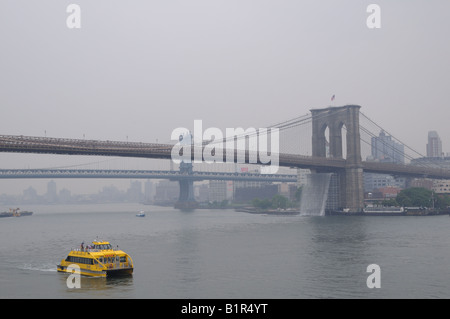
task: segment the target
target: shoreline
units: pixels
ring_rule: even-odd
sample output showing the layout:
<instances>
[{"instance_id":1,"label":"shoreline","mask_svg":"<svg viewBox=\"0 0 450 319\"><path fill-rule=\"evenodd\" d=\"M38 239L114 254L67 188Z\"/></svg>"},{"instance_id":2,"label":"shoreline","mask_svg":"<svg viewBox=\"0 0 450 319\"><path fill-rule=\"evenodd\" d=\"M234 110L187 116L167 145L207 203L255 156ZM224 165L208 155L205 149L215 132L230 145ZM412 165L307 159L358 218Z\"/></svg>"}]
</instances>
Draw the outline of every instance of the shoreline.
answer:
<instances>
[{"instance_id":1,"label":"shoreline","mask_svg":"<svg viewBox=\"0 0 450 319\"><path fill-rule=\"evenodd\" d=\"M324 216L435 216L450 215L450 209L443 210L423 209L410 209L405 211L397 212L355 212L333 211L326 211ZM243 212L252 214L271 215L300 215L300 211L293 209L280 210L274 209L263 210L250 207L245 207L241 208L236 208L235 211L238 212Z\"/></svg>"},{"instance_id":2,"label":"shoreline","mask_svg":"<svg viewBox=\"0 0 450 319\"><path fill-rule=\"evenodd\" d=\"M421 209L410 209L405 211L397 212L381 212L383 211L376 212L354 212L332 211L326 211L324 215L331 216L431 216L450 215L450 210L447 209L445 210Z\"/></svg>"},{"instance_id":3,"label":"shoreline","mask_svg":"<svg viewBox=\"0 0 450 319\"><path fill-rule=\"evenodd\" d=\"M244 207L242 208L236 208L235 211L238 212L242 212L254 214L258 214L277 215L299 215L300 211L299 210L289 209L283 209L277 210L279 209L262 210L251 207Z\"/></svg>"}]
</instances>

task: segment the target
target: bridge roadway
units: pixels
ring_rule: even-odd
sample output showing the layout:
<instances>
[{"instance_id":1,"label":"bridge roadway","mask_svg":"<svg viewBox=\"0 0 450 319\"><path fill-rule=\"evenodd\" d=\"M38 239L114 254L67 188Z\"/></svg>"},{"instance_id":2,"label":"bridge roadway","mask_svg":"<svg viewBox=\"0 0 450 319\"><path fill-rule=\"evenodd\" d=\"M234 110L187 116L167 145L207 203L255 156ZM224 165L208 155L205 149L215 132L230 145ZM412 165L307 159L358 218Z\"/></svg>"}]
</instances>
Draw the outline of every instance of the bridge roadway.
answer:
<instances>
[{"instance_id":1,"label":"bridge roadway","mask_svg":"<svg viewBox=\"0 0 450 319\"><path fill-rule=\"evenodd\" d=\"M110 170L76 169L0 169L0 179L33 178L116 178L139 179L159 179L182 180L188 179L193 181L210 180L256 181L261 182L297 182L297 175L279 174L266 174L244 173L208 172L195 171L189 174L183 173L179 171L141 170Z\"/></svg>"},{"instance_id":2,"label":"bridge roadway","mask_svg":"<svg viewBox=\"0 0 450 319\"><path fill-rule=\"evenodd\" d=\"M86 155L107 156L130 157L161 159L171 159L173 145L169 144L126 142L89 140L55 138L5 135L0 135L0 152L25 153L55 154L66 155ZM345 160L341 159L330 159L289 154L279 154L279 165L287 167L295 167L311 169L343 169L345 166ZM246 150L246 163L251 154ZM192 154L192 158L197 155L193 147ZM233 150L235 160L237 157L237 150ZM223 160L226 161L226 151L224 151L224 156Z\"/></svg>"},{"instance_id":3,"label":"bridge roadway","mask_svg":"<svg viewBox=\"0 0 450 319\"><path fill-rule=\"evenodd\" d=\"M0 135L0 152L54 154L77 155L117 156L122 157L135 157L161 159L171 159L171 154L173 145L169 144L126 142L89 140L56 138L21 136ZM387 174L410 177L424 177L440 179L450 179L450 171L445 169L388 163L362 162L362 169L367 172ZM279 165L281 166L302 168L323 171L338 171L343 170L346 166L346 160L338 158L331 158L315 157L281 153L279 156ZM250 154L246 150L246 163ZM237 151L233 150L235 154L234 158L237 159ZM224 161L227 155L224 151ZM193 149L192 156L195 156Z\"/></svg>"}]
</instances>

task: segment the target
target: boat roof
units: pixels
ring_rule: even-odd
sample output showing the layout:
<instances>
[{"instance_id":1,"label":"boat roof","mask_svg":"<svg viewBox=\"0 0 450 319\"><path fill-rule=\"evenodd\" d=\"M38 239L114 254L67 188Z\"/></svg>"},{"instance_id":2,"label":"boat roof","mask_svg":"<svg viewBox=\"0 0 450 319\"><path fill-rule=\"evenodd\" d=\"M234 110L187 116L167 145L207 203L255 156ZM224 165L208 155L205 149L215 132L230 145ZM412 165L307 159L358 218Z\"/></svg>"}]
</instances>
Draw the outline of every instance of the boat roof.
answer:
<instances>
[{"instance_id":1,"label":"boat roof","mask_svg":"<svg viewBox=\"0 0 450 319\"><path fill-rule=\"evenodd\" d=\"M75 256L79 256L86 257L93 256L97 258L100 257L106 256L106 257L127 255L128 254L121 250L91 250L87 251L71 250L68 255Z\"/></svg>"},{"instance_id":2,"label":"boat roof","mask_svg":"<svg viewBox=\"0 0 450 319\"><path fill-rule=\"evenodd\" d=\"M95 245L99 245L110 244L109 242L105 241L93 241L94 246Z\"/></svg>"}]
</instances>

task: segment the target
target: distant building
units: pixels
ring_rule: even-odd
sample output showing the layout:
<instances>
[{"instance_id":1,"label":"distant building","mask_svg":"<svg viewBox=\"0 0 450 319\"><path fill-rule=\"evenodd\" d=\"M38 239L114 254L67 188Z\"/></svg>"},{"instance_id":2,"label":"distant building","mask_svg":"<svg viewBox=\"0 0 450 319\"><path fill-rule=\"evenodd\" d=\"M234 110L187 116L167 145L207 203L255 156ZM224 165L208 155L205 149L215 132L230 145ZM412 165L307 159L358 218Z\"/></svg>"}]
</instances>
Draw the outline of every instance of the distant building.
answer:
<instances>
[{"instance_id":1,"label":"distant building","mask_svg":"<svg viewBox=\"0 0 450 319\"><path fill-rule=\"evenodd\" d=\"M26 202L37 202L39 198L39 197L36 190L30 186L25 190L23 192L23 201Z\"/></svg>"},{"instance_id":2,"label":"distant building","mask_svg":"<svg viewBox=\"0 0 450 319\"><path fill-rule=\"evenodd\" d=\"M47 203L56 203L58 198L57 194L57 190L56 183L52 180L48 182L47 187L47 192L45 196L46 198Z\"/></svg>"},{"instance_id":3,"label":"distant building","mask_svg":"<svg viewBox=\"0 0 450 319\"><path fill-rule=\"evenodd\" d=\"M101 202L116 202L123 201L126 197L124 193L119 190L116 186L112 185L108 186L104 186L100 192L96 195L94 197L96 201ZM81 196L80 200L83 200Z\"/></svg>"},{"instance_id":4,"label":"distant building","mask_svg":"<svg viewBox=\"0 0 450 319\"><path fill-rule=\"evenodd\" d=\"M144 185L144 203L152 203L155 191L154 193L154 186L151 180L147 180Z\"/></svg>"},{"instance_id":5,"label":"distant building","mask_svg":"<svg viewBox=\"0 0 450 319\"><path fill-rule=\"evenodd\" d=\"M410 183L409 187L418 187L425 188L431 190L432 190L434 185L434 181L431 179L422 179L416 178L418 179L413 179Z\"/></svg>"},{"instance_id":6,"label":"distant building","mask_svg":"<svg viewBox=\"0 0 450 319\"><path fill-rule=\"evenodd\" d=\"M158 203L173 203L177 201L179 197L179 183L177 182L166 180L161 180L157 185L155 189L155 194L154 201Z\"/></svg>"},{"instance_id":7,"label":"distant building","mask_svg":"<svg viewBox=\"0 0 450 319\"><path fill-rule=\"evenodd\" d=\"M133 202L141 202L143 197L142 188L142 183L139 181L131 181L129 189L127 191L127 197L128 201Z\"/></svg>"},{"instance_id":8,"label":"distant building","mask_svg":"<svg viewBox=\"0 0 450 319\"><path fill-rule=\"evenodd\" d=\"M374 192L374 197L385 199L387 199L396 198L397 194L402 190L400 188L393 186L387 186L389 187L384 187L376 189Z\"/></svg>"},{"instance_id":9,"label":"distant building","mask_svg":"<svg viewBox=\"0 0 450 319\"><path fill-rule=\"evenodd\" d=\"M442 155L442 143L440 138L437 132L435 131L429 131L428 135L427 152L427 157L441 157Z\"/></svg>"},{"instance_id":10,"label":"distant building","mask_svg":"<svg viewBox=\"0 0 450 319\"><path fill-rule=\"evenodd\" d=\"M437 193L443 194L450 193L450 180L445 180L423 179L416 179L411 182L411 187L423 187L432 190ZM424 157L420 158L411 160L411 165L427 167L434 168L438 168L448 170L450 170L450 157Z\"/></svg>"},{"instance_id":11,"label":"distant building","mask_svg":"<svg viewBox=\"0 0 450 319\"><path fill-rule=\"evenodd\" d=\"M271 199L274 195L278 194L279 188L278 184L265 184L267 185L262 185L258 187L254 187L236 188L235 193L234 201L239 203L250 202L255 198L264 199Z\"/></svg>"},{"instance_id":12,"label":"distant building","mask_svg":"<svg viewBox=\"0 0 450 319\"><path fill-rule=\"evenodd\" d=\"M404 188L405 186L405 178L395 178L391 175L371 173L364 173L363 176L364 184L364 188L365 192L372 192L379 188L389 187L393 187Z\"/></svg>"},{"instance_id":13,"label":"distant building","mask_svg":"<svg viewBox=\"0 0 450 319\"><path fill-rule=\"evenodd\" d=\"M195 190L196 198L199 202L205 202L209 201L209 184L202 184L198 185L194 185Z\"/></svg>"},{"instance_id":14,"label":"distant building","mask_svg":"<svg viewBox=\"0 0 450 319\"><path fill-rule=\"evenodd\" d=\"M290 200L291 201L295 201L296 198L295 197L297 190L298 187L297 184L293 183L281 183L279 184L278 185L278 194L283 196Z\"/></svg>"},{"instance_id":15,"label":"distant building","mask_svg":"<svg viewBox=\"0 0 450 319\"><path fill-rule=\"evenodd\" d=\"M72 198L70 190L63 188L63 189L59 191L59 202L62 203L68 203L70 202Z\"/></svg>"},{"instance_id":16,"label":"distant building","mask_svg":"<svg viewBox=\"0 0 450 319\"><path fill-rule=\"evenodd\" d=\"M384 131L381 131L378 137L372 137L371 142L371 152L372 160L376 161L403 164L404 162L404 146L392 140L392 136L386 135Z\"/></svg>"},{"instance_id":17,"label":"distant building","mask_svg":"<svg viewBox=\"0 0 450 319\"><path fill-rule=\"evenodd\" d=\"M392 137L388 135L383 131L381 131L378 137L372 137L371 142L371 156L366 159L369 161L404 164L405 160L404 149L403 145L392 140ZM390 175L370 173L364 173L364 188L365 192L372 192L378 188L392 187L405 188L405 179L396 179Z\"/></svg>"},{"instance_id":18,"label":"distant building","mask_svg":"<svg viewBox=\"0 0 450 319\"><path fill-rule=\"evenodd\" d=\"M434 180L433 183L433 187L432 189L435 193L440 194L450 194L450 180Z\"/></svg>"},{"instance_id":19,"label":"distant building","mask_svg":"<svg viewBox=\"0 0 450 319\"><path fill-rule=\"evenodd\" d=\"M209 183L209 195L208 197L210 202L221 202L224 200L228 200L232 199L233 195L233 182L231 181L224 181L210 180Z\"/></svg>"},{"instance_id":20,"label":"distant building","mask_svg":"<svg viewBox=\"0 0 450 319\"><path fill-rule=\"evenodd\" d=\"M305 185L306 185L307 181L307 175L310 174L310 170L306 169L297 169L297 186L299 187Z\"/></svg>"}]
</instances>

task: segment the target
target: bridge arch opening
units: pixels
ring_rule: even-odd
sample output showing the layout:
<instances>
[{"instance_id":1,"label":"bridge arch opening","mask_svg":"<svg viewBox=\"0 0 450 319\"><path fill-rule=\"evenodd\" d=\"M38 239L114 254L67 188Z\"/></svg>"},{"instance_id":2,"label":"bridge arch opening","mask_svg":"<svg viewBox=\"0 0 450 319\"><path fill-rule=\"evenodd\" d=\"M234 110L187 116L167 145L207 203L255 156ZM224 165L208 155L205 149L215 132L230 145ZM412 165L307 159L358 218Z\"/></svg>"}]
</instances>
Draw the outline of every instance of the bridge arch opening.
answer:
<instances>
[{"instance_id":1,"label":"bridge arch opening","mask_svg":"<svg viewBox=\"0 0 450 319\"><path fill-rule=\"evenodd\" d=\"M324 153L325 157L329 158L332 157L330 149L330 130L328 125L326 123L323 128L323 137L324 143L323 141L324 149Z\"/></svg>"},{"instance_id":2,"label":"bridge arch opening","mask_svg":"<svg viewBox=\"0 0 450 319\"><path fill-rule=\"evenodd\" d=\"M332 123L331 125L327 123L323 124L320 131L321 141L321 153L323 157L330 158L338 158L347 159L347 143L348 137L346 124L343 122L338 123Z\"/></svg>"},{"instance_id":3,"label":"bridge arch opening","mask_svg":"<svg viewBox=\"0 0 450 319\"><path fill-rule=\"evenodd\" d=\"M347 128L345 123L343 122L341 122L339 126L339 129L341 137L341 158L346 159L347 157L347 138L348 140L347 133Z\"/></svg>"}]
</instances>

